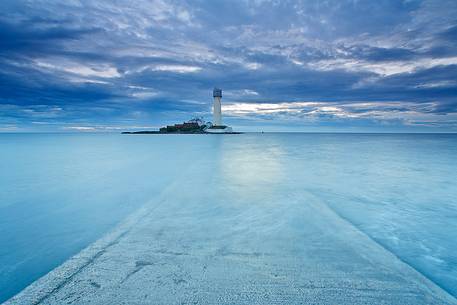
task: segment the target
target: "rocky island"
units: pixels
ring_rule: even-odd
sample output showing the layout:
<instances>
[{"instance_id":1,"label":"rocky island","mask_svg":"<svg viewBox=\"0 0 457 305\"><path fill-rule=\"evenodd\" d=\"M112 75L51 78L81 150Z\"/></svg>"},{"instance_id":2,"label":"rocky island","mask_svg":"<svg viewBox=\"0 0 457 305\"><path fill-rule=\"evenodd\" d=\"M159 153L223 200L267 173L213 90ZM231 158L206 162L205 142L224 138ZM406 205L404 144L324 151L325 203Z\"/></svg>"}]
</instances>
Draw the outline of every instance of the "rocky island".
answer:
<instances>
[{"instance_id":1,"label":"rocky island","mask_svg":"<svg viewBox=\"0 0 457 305\"><path fill-rule=\"evenodd\" d=\"M187 122L180 124L169 125L161 128L157 131L146 131L126 132L121 133L123 134L201 134L205 133L206 124L201 124L199 119L194 119Z\"/></svg>"},{"instance_id":2,"label":"rocky island","mask_svg":"<svg viewBox=\"0 0 457 305\"><path fill-rule=\"evenodd\" d=\"M224 126L216 126L209 122L205 122L200 118L196 118L180 124L168 125L159 129L158 131L144 131L126 132L122 132L122 134L211 134L215 133L224 134L240 134L240 132L233 132L230 127Z\"/></svg>"}]
</instances>

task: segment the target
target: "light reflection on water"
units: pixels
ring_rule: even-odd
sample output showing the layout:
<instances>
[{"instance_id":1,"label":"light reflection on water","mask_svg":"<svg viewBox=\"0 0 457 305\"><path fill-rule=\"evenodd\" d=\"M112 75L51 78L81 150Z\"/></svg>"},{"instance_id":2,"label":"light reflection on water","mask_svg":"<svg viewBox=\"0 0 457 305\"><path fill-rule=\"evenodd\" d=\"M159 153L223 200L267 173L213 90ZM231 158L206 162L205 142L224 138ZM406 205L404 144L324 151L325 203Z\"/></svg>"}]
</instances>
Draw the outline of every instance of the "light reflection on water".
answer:
<instances>
[{"instance_id":1,"label":"light reflection on water","mask_svg":"<svg viewBox=\"0 0 457 305\"><path fill-rule=\"evenodd\" d=\"M280 146L269 143L266 145L262 142L256 142L254 138L254 141L248 143L244 142L225 141L220 152L220 160L219 162L221 178L229 185L239 185L244 186L243 190L247 192L254 192L261 188L268 189L268 186L280 182L284 177L283 168L281 162L283 151ZM238 194L241 196L244 194Z\"/></svg>"}]
</instances>

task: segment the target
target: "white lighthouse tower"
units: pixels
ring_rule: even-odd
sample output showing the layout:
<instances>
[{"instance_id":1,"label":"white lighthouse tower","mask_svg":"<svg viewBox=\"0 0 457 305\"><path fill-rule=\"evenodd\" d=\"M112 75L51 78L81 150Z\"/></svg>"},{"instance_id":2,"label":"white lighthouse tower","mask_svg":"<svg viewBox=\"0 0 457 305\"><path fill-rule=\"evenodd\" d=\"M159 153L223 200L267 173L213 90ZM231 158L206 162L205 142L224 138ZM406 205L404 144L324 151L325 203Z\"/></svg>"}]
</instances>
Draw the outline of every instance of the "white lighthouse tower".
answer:
<instances>
[{"instance_id":1,"label":"white lighthouse tower","mask_svg":"<svg viewBox=\"0 0 457 305\"><path fill-rule=\"evenodd\" d=\"M214 88L213 93L214 102L213 103L213 126L222 126L221 104L222 92L222 90L218 88Z\"/></svg>"},{"instance_id":2,"label":"white lighthouse tower","mask_svg":"<svg viewBox=\"0 0 457 305\"><path fill-rule=\"evenodd\" d=\"M232 128L228 126L223 125L222 123L221 102L222 94L222 90L218 88L214 88L213 91L213 99L214 97L213 106L213 120L212 124L209 124L208 127L204 131L208 133L233 133Z\"/></svg>"}]
</instances>

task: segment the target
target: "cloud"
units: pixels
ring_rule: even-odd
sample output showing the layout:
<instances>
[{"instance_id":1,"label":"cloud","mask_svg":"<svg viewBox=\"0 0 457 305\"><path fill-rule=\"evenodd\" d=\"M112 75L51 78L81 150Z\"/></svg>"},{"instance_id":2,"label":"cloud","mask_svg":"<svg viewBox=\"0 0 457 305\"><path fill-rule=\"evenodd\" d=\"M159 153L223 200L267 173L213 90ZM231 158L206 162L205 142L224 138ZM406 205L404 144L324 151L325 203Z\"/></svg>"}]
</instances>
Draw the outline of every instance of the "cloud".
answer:
<instances>
[{"instance_id":1,"label":"cloud","mask_svg":"<svg viewBox=\"0 0 457 305\"><path fill-rule=\"evenodd\" d=\"M260 103L235 103L223 106L223 112L231 116L258 120L259 117L268 120L275 118L290 121L288 122L307 120L322 120L340 122L346 120L356 121L367 120L381 122L396 122L400 121L407 125L438 126L453 126L457 125L455 121L457 117L457 112L454 112L445 117L436 112L437 104L433 102L427 103L401 102L341 102L336 103L304 101L300 102Z\"/></svg>"},{"instance_id":2,"label":"cloud","mask_svg":"<svg viewBox=\"0 0 457 305\"><path fill-rule=\"evenodd\" d=\"M39 68L42 68L50 70L58 70L84 77L89 77L93 76L101 78L107 78L120 77L121 75L116 68L104 65L97 66L93 67L80 65L76 63L72 64L73 65L64 66L64 63L57 64L53 64L45 62L39 61L35 61L35 65ZM88 82L97 82L92 80L88 80Z\"/></svg>"},{"instance_id":3,"label":"cloud","mask_svg":"<svg viewBox=\"0 0 457 305\"><path fill-rule=\"evenodd\" d=\"M423 83L416 86L414 87L419 88L427 88L425 89L432 88L448 88L457 87L457 81L448 80L445 80L441 81L436 81L427 83Z\"/></svg>"},{"instance_id":4,"label":"cloud","mask_svg":"<svg viewBox=\"0 0 457 305\"><path fill-rule=\"evenodd\" d=\"M84 131L93 131L98 130L94 127L88 126L67 126L69 127L65 127L62 129L67 130Z\"/></svg>"},{"instance_id":5,"label":"cloud","mask_svg":"<svg viewBox=\"0 0 457 305\"><path fill-rule=\"evenodd\" d=\"M362 60L346 59L324 60L313 62L308 65L310 68L323 71L331 71L340 69L352 72L371 72L383 76L388 76L397 74L410 73L420 70L429 69L439 66L457 65L457 56L454 57L436 58L424 58L412 61L386 61L381 63Z\"/></svg>"},{"instance_id":6,"label":"cloud","mask_svg":"<svg viewBox=\"0 0 457 305\"><path fill-rule=\"evenodd\" d=\"M178 73L194 73L199 71L203 68L195 66L175 65L158 65L156 66L151 68L152 71L162 71Z\"/></svg>"},{"instance_id":7,"label":"cloud","mask_svg":"<svg viewBox=\"0 0 457 305\"><path fill-rule=\"evenodd\" d=\"M414 125L437 127L439 122L449 130L456 130L450 122L457 108L457 46L455 42L457 3L448 0L376 1L331 0L327 1L257 1L141 0L129 1L87 0L60 2L50 1L4 0L0 4L0 105L10 105L0 112L0 122L18 127L41 128L42 124L32 124L38 116L56 128L72 123L76 126L129 126L156 126L190 117L196 113L209 116L211 108L211 88L219 85L224 91L223 103L234 122L242 118L263 120L268 118L285 127L292 121L323 122L337 120L349 126L356 120L370 120L374 123L387 120L406 127ZM377 103L369 112L361 106ZM431 124L412 124L413 118ZM319 101L314 106L303 101ZM50 111L54 107L62 108L60 112ZM357 106L350 106L347 101L353 101Z\"/></svg>"}]
</instances>

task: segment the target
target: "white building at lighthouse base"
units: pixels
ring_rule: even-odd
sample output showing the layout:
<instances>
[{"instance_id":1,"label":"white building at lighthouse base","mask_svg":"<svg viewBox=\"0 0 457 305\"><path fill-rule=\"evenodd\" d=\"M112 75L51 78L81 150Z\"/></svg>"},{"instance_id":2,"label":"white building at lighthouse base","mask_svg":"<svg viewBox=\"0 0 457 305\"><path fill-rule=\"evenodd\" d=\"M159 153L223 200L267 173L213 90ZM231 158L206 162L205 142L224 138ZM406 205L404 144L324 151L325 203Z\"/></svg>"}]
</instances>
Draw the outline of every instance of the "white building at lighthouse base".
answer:
<instances>
[{"instance_id":1,"label":"white building at lighthouse base","mask_svg":"<svg viewBox=\"0 0 457 305\"><path fill-rule=\"evenodd\" d=\"M220 126L214 125L212 126L210 126L204 130L205 132L210 133L220 134L223 133L233 133L232 127L227 126L223 125L218 125Z\"/></svg>"}]
</instances>

